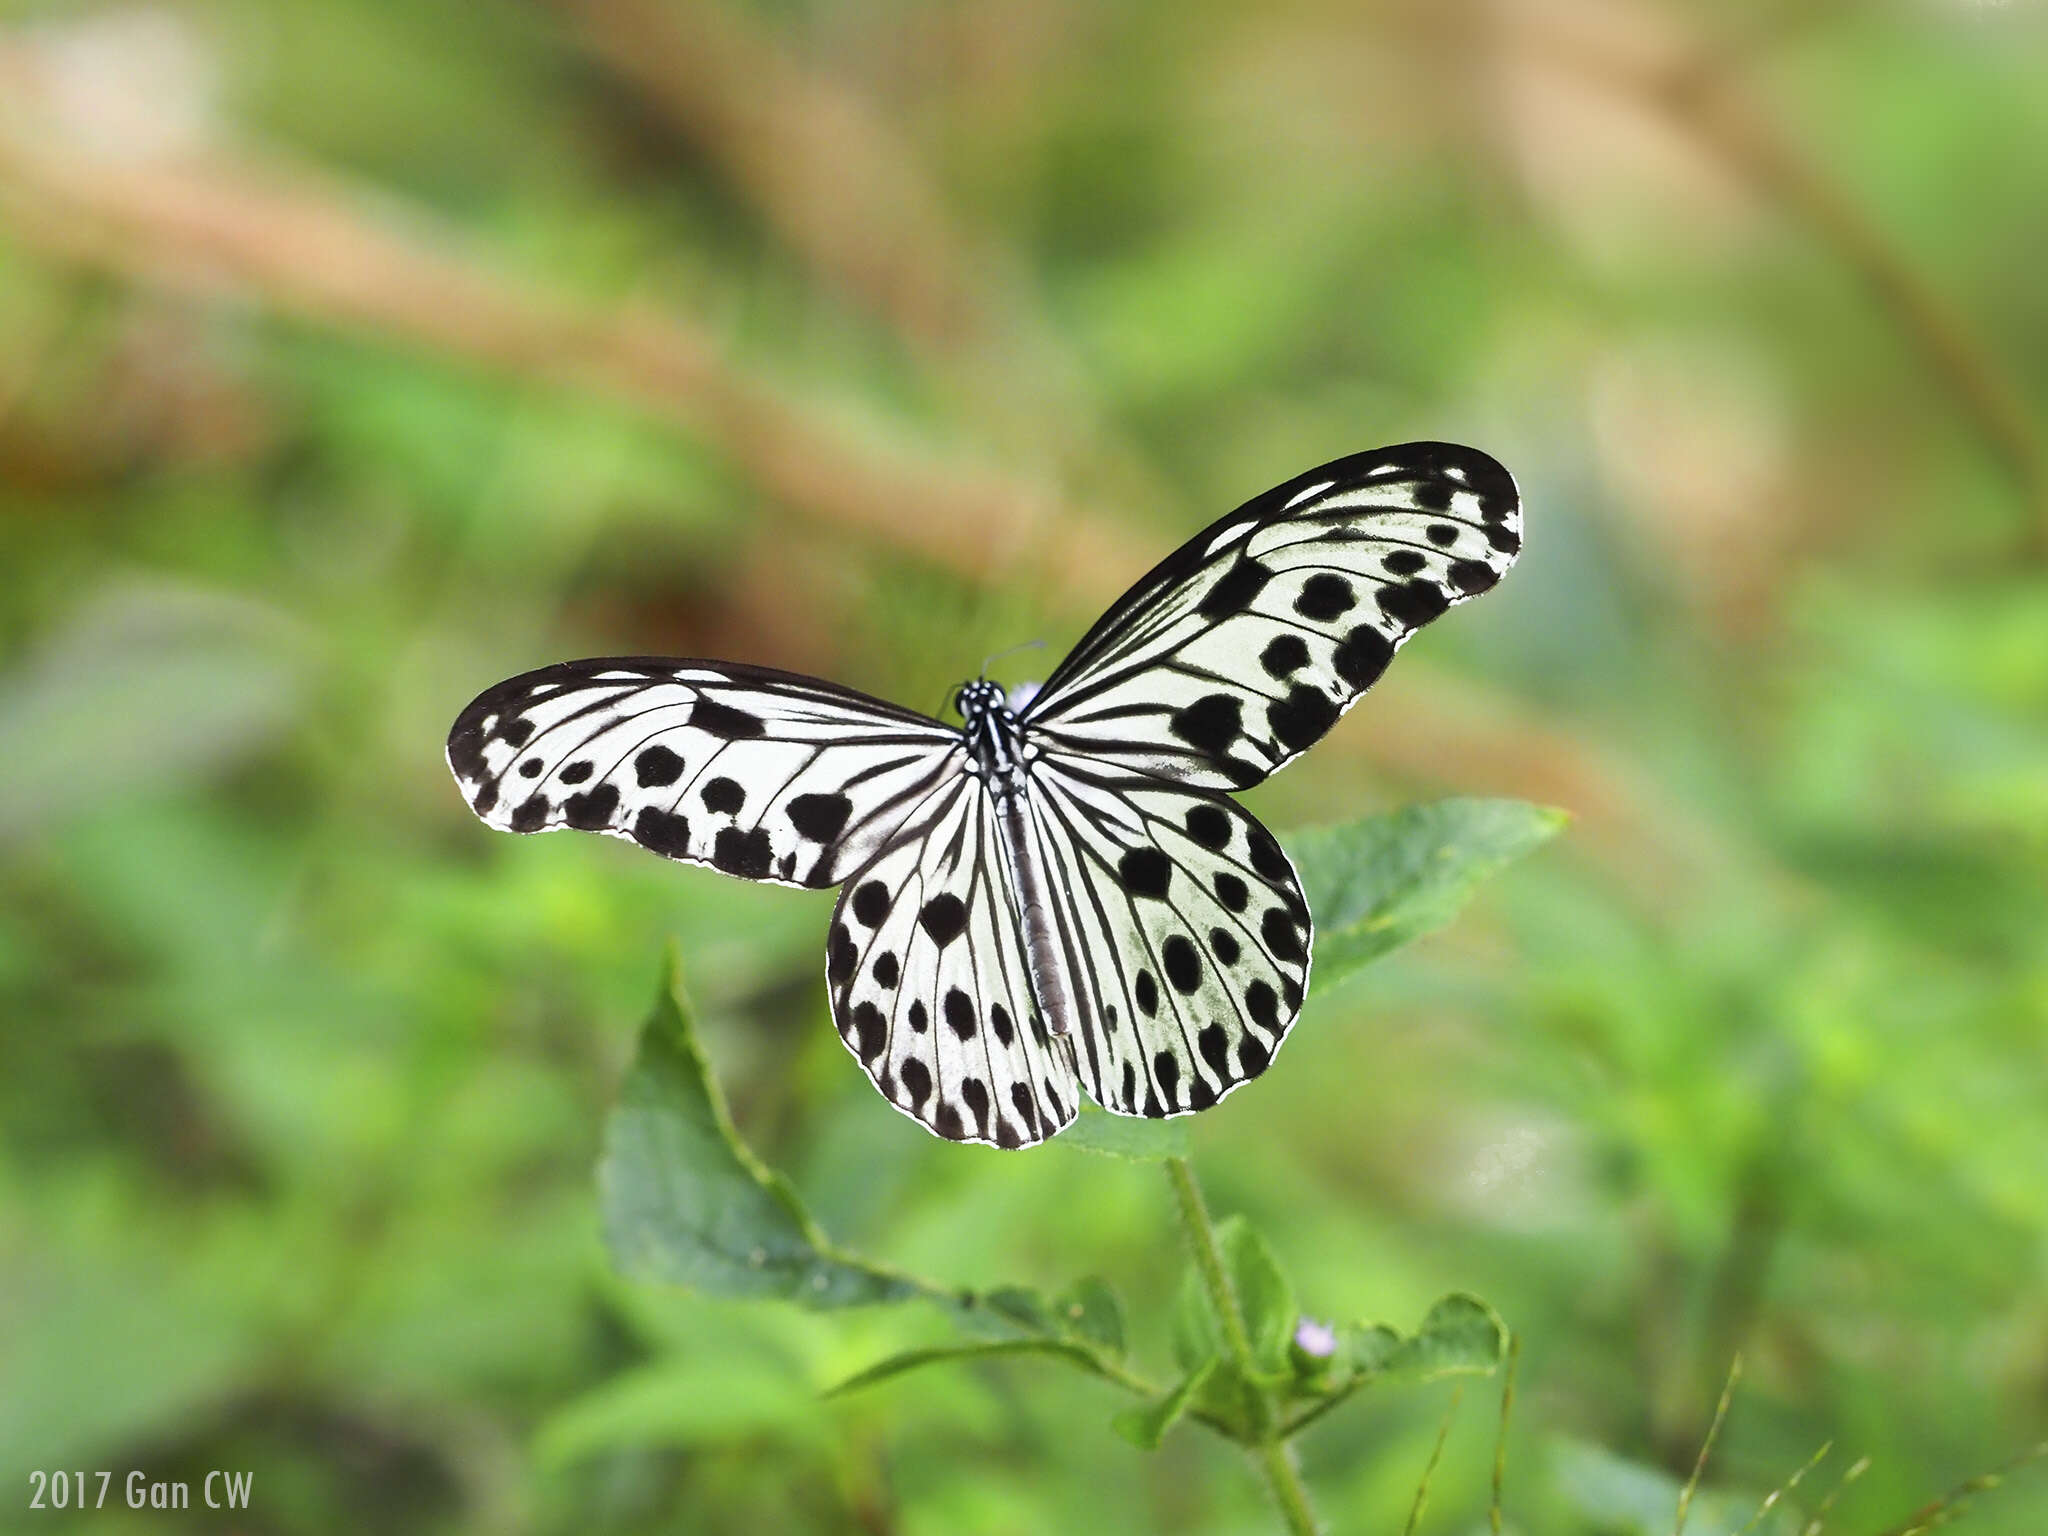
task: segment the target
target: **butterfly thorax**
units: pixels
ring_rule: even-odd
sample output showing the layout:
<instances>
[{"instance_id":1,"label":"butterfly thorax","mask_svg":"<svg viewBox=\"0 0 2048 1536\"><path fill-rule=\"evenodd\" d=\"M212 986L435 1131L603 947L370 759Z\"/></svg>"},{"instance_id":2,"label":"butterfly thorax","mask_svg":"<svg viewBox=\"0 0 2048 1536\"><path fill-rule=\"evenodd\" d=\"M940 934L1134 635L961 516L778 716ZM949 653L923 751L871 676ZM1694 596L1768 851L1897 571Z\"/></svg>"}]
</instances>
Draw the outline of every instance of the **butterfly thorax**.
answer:
<instances>
[{"instance_id":1,"label":"butterfly thorax","mask_svg":"<svg viewBox=\"0 0 2048 1536\"><path fill-rule=\"evenodd\" d=\"M956 705L964 719L962 730L972 770L1000 800L1016 791L1032 755L1026 743L1024 727L1008 703L1008 696L1001 685L984 678L962 684L956 695Z\"/></svg>"}]
</instances>

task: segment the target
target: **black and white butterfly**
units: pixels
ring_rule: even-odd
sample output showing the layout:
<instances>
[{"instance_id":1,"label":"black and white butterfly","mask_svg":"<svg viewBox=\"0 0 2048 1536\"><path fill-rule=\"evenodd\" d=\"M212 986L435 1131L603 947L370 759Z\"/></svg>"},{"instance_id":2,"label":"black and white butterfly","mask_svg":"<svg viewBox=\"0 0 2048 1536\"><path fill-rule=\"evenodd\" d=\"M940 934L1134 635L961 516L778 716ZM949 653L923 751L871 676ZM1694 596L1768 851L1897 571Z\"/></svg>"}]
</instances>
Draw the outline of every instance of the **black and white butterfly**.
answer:
<instances>
[{"instance_id":1,"label":"black and white butterfly","mask_svg":"<svg viewBox=\"0 0 2048 1536\"><path fill-rule=\"evenodd\" d=\"M1218 521L1163 561L1114 604L1034 694L973 680L955 692L960 728L821 680L732 663L639 657L566 662L492 686L461 712L447 743L448 762L470 806L490 825L521 833L568 827L618 836L671 859L799 888L843 885L827 941L827 985L838 1033L888 1101L942 1137L1014 1148L1043 1141L1073 1121L1081 1092L1114 1113L1163 1117L1204 1109L1267 1068L1301 1008L1310 968L1311 918L1291 863L1269 831L1232 800L1318 741L1381 674L1404 639L1460 601L1493 587L1521 549L1520 501L1511 475L1488 455L1452 444L1416 443L1348 456L1296 477Z\"/></svg>"}]
</instances>

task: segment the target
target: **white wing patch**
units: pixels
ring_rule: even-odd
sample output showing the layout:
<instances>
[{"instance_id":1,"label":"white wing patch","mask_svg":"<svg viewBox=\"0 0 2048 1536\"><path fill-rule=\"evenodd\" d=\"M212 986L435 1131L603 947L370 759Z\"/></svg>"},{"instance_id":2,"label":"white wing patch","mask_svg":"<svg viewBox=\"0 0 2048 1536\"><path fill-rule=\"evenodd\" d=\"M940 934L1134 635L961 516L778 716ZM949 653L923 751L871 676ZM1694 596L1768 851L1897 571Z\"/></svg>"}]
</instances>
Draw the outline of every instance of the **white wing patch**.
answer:
<instances>
[{"instance_id":1,"label":"white wing patch","mask_svg":"<svg viewBox=\"0 0 2048 1536\"><path fill-rule=\"evenodd\" d=\"M846 885L834 914L827 949L827 977L836 1024L845 1043L889 1102L942 1137L1012 1148L1041 1142L1072 1121L1079 1097L1070 1041L1049 1036L1027 979L1015 898L1007 885L990 794L979 781L963 775L936 793L890 849Z\"/></svg>"},{"instance_id":2,"label":"white wing patch","mask_svg":"<svg viewBox=\"0 0 2048 1536\"><path fill-rule=\"evenodd\" d=\"M512 679L481 694L459 717L447 744L450 766L475 812L490 825L519 833L571 828L619 836L667 857L750 879L810 887L833 885L873 857L935 784L957 771L963 751L959 734L931 720L832 685L760 670L692 662L607 660L564 664Z\"/></svg>"}]
</instances>

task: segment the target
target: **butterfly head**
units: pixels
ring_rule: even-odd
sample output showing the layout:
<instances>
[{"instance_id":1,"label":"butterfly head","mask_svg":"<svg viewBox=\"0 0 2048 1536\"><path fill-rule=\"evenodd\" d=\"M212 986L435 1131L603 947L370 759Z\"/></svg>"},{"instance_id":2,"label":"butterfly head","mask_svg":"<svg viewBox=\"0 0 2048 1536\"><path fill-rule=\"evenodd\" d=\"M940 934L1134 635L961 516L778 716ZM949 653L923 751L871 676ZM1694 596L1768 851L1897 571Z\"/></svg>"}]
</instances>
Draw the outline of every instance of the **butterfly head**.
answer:
<instances>
[{"instance_id":1,"label":"butterfly head","mask_svg":"<svg viewBox=\"0 0 2048 1536\"><path fill-rule=\"evenodd\" d=\"M1006 694L1002 686L984 677L965 682L956 691L952 704L957 712L970 723L981 717L1007 709Z\"/></svg>"}]
</instances>

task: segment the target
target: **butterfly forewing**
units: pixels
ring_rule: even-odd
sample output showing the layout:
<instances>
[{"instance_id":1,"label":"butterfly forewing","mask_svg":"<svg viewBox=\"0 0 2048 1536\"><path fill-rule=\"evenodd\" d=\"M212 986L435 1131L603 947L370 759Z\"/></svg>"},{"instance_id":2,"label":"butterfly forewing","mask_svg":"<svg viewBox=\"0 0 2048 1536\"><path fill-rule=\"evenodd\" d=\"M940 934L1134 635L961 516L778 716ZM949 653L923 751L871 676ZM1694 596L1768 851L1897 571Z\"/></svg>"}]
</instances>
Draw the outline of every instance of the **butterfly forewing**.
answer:
<instances>
[{"instance_id":1,"label":"butterfly forewing","mask_svg":"<svg viewBox=\"0 0 2048 1536\"><path fill-rule=\"evenodd\" d=\"M1026 710L1026 725L1057 748L1191 785L1236 790L1257 783L1318 740L1378 677L1406 638L1454 605L1493 586L1521 549L1520 501L1508 471L1482 452L1449 444L1419 443L1351 456L1297 477L1214 524L1148 574L1105 615L1054 673Z\"/></svg>"},{"instance_id":2,"label":"butterfly forewing","mask_svg":"<svg viewBox=\"0 0 2048 1536\"><path fill-rule=\"evenodd\" d=\"M464 709L448 739L449 764L472 807L489 825L520 833L568 827L625 837L656 853L746 878L813 887L834 885L875 856L933 787L958 775L962 752L960 734L925 717L815 679L720 663L644 658L570 662L521 675L489 689Z\"/></svg>"},{"instance_id":3,"label":"butterfly forewing","mask_svg":"<svg viewBox=\"0 0 2048 1536\"><path fill-rule=\"evenodd\" d=\"M842 1038L886 1099L943 1137L1011 1147L1033 1144L1062 1130L1077 1111L1078 1095L1070 1043L1049 1036L1027 979L1016 902L1006 879L991 796L979 780L961 775L932 796L889 850L845 885L828 937L827 975L834 1015Z\"/></svg>"},{"instance_id":4,"label":"butterfly forewing","mask_svg":"<svg viewBox=\"0 0 2048 1536\"><path fill-rule=\"evenodd\" d=\"M1116 1113L1161 1117L1203 1109L1265 1069L1300 1009L1309 973L1310 919L1292 867L1272 835L1244 809L1222 796L1054 754L1035 765L1034 820L1070 949L1081 956L1078 1067L1091 1098Z\"/></svg>"}]
</instances>

